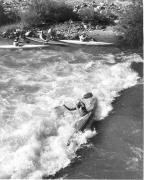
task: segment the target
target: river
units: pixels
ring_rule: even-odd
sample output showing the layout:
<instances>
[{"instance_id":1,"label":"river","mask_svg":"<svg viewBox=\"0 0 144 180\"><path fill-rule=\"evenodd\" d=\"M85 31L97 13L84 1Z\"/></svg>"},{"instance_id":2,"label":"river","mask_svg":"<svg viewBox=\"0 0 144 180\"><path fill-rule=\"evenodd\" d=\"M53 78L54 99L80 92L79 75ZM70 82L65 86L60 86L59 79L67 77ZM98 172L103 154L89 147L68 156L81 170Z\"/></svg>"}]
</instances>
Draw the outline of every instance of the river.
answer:
<instances>
[{"instance_id":1,"label":"river","mask_svg":"<svg viewBox=\"0 0 144 180\"><path fill-rule=\"evenodd\" d=\"M95 47L79 46L75 47L71 46L67 47L53 46L46 50L29 50L25 51L21 50L16 51L6 50L0 50L0 151L0 178L29 179L39 179L47 177L79 178L107 178L122 177L120 172L125 170L126 174L122 176L126 178L133 176L140 179L141 175L142 149L140 139L138 145L130 144L133 139L133 134L137 134L136 139L142 136L142 129L139 121L131 122L129 117L125 122L126 113L123 118L111 117L113 113L123 107L124 113L129 111L124 109L128 106L133 106L132 104L121 106L118 99L122 91L129 88L137 88L140 78L138 73L131 68L131 63L142 61L141 57L136 54L125 54L115 47ZM74 141L69 147L67 143L74 131L71 125L74 122L78 121L78 114L75 112L71 113L60 107L64 103L70 106L74 105L77 99L82 97L85 92L92 92L98 99L98 108L96 112L96 123L92 131L80 132L76 134ZM115 62L115 56L124 58ZM130 137L128 141L123 140L123 137L127 138ZM114 174L108 176L113 169ZM118 108L114 109L114 102ZM132 92L127 93L126 97ZM123 133L121 137L120 132Z\"/></svg>"}]
</instances>

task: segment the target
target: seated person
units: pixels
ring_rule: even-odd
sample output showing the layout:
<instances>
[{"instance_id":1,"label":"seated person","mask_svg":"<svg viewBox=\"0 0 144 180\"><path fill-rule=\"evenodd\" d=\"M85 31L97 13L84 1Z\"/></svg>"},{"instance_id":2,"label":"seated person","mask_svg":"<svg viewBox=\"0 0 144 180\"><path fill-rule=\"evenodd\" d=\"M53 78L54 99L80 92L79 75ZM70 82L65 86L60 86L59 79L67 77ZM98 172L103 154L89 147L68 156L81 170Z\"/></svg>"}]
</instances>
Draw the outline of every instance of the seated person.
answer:
<instances>
[{"instance_id":1,"label":"seated person","mask_svg":"<svg viewBox=\"0 0 144 180\"><path fill-rule=\"evenodd\" d=\"M67 107L64 103L64 107L70 111L78 110L78 111L80 115L80 117L82 117L86 115L87 113L88 115L88 112L84 103L80 100L76 103L76 107L72 108Z\"/></svg>"},{"instance_id":2,"label":"seated person","mask_svg":"<svg viewBox=\"0 0 144 180\"><path fill-rule=\"evenodd\" d=\"M97 99L92 96L94 95L90 92L85 94L84 94L83 98L77 102L75 107L73 108L71 108L67 107L64 103L64 107L70 111L78 110L78 111L80 115L80 117L82 117L89 113L90 112L94 113L93 112L95 109L96 104L97 106ZM88 107L86 107L86 103L85 105L84 101L89 101L89 103Z\"/></svg>"},{"instance_id":3,"label":"seated person","mask_svg":"<svg viewBox=\"0 0 144 180\"><path fill-rule=\"evenodd\" d=\"M13 42L14 47L15 46L19 46L19 37L16 37Z\"/></svg>"},{"instance_id":4,"label":"seated person","mask_svg":"<svg viewBox=\"0 0 144 180\"><path fill-rule=\"evenodd\" d=\"M79 37L79 38L81 42L86 40L86 36L85 33L82 33Z\"/></svg>"},{"instance_id":5,"label":"seated person","mask_svg":"<svg viewBox=\"0 0 144 180\"><path fill-rule=\"evenodd\" d=\"M24 44L24 39L21 34L19 37L18 44L18 46L23 46Z\"/></svg>"},{"instance_id":6,"label":"seated person","mask_svg":"<svg viewBox=\"0 0 144 180\"><path fill-rule=\"evenodd\" d=\"M96 108L97 104L97 98L93 96L94 95L90 92L89 92L85 94L84 94L82 98L82 101L86 104L87 110L88 112L95 111L95 110L97 107Z\"/></svg>"},{"instance_id":7,"label":"seated person","mask_svg":"<svg viewBox=\"0 0 144 180\"><path fill-rule=\"evenodd\" d=\"M75 124L75 128L78 130L84 131L82 130L87 129L91 129L91 127L93 123L95 118L94 119L95 115L95 111L97 110L97 98L93 96L94 95L90 92L85 94L84 95L81 100L78 100L77 104L76 102L76 107L71 108L67 107L64 103L64 107L70 111L72 111L77 110L79 114L82 119L79 119L83 121L80 122L79 120L79 122ZM88 119L86 119L86 122L84 117L85 116L88 115ZM92 114L89 114L90 113Z\"/></svg>"}]
</instances>

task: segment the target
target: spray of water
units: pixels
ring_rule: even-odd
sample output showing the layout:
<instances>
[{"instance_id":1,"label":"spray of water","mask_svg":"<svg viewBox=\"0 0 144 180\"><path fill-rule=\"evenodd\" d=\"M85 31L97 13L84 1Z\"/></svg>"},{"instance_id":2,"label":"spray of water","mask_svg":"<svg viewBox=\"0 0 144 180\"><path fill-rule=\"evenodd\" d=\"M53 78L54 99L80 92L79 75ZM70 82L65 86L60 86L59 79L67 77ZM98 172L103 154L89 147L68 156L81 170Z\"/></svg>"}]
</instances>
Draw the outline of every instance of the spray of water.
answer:
<instances>
[{"instance_id":1,"label":"spray of water","mask_svg":"<svg viewBox=\"0 0 144 180\"><path fill-rule=\"evenodd\" d=\"M105 118L113 108L111 104L118 95L119 97L119 92L136 84L139 77L130 67L132 59L128 58L125 62L109 64L102 61L86 60L90 57L83 52L84 63L70 63L66 60L71 57L72 62L75 57L68 53L64 53L63 56L50 51L49 54L44 54L38 51L36 55L29 54L29 57L25 58L24 54L20 54L14 57L11 57L11 63L14 63L14 69L7 61L7 57L3 57L3 60L0 65L1 74L0 105L0 120L1 124L0 131L0 178L34 178L32 179L41 178L43 174L52 175L61 169L69 165L72 159L76 157L76 152L82 145L87 143L87 139L95 135L96 131L87 130L87 131L74 134L73 123L78 121L79 117L78 112L70 112L66 110L61 106L63 102L70 106L74 106L77 99L81 97L86 92L92 92L98 98L98 107L95 113L96 120L101 120ZM73 134L73 140L68 147L67 145L69 139ZM18 61L21 55L21 62ZM23 63L23 65L19 66L19 63Z\"/></svg>"}]
</instances>

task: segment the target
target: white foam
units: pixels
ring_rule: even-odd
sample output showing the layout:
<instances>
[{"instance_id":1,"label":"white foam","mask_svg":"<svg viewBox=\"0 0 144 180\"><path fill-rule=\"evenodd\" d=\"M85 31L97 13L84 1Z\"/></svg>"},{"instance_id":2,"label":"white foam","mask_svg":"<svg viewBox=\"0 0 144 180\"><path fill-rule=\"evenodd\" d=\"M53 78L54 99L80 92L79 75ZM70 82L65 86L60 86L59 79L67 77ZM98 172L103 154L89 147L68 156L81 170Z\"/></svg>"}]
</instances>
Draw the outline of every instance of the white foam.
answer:
<instances>
[{"instance_id":1,"label":"white foam","mask_svg":"<svg viewBox=\"0 0 144 180\"><path fill-rule=\"evenodd\" d=\"M75 133L72 124L79 119L78 113L68 112L62 107L58 107L64 102L69 106L74 106L76 100L81 97L86 92L92 91L94 95L98 98L98 108L96 112L97 120L101 120L106 117L113 108L111 104L114 99L119 96L119 92L136 84L139 77L136 72L132 71L130 68L130 64L132 60L128 60L122 63L109 65L99 61L98 62L92 61L87 63L71 64L65 61L51 63L39 69L21 70L15 72L12 70L9 71L15 81L12 82L11 86L26 85L34 86L38 84L40 85L40 90L30 94L32 94L34 99L33 103L23 101L22 97L27 95L28 92L16 95L12 97L15 102L12 118L7 120L2 119L4 123L0 130L1 141L0 142L0 178L26 178L41 179L43 175L52 175L61 169L69 165L74 157L76 157L76 152L82 145L87 143L87 139L96 135L96 131L86 131L83 133ZM2 108L0 112L1 114L0 118L3 118L2 113L7 109L7 105L11 106L8 98L7 100L0 96L2 100L0 105ZM74 135L69 146L66 145L73 134ZM89 54L84 54L84 58L89 57ZM38 62L41 62L39 57Z\"/></svg>"}]
</instances>

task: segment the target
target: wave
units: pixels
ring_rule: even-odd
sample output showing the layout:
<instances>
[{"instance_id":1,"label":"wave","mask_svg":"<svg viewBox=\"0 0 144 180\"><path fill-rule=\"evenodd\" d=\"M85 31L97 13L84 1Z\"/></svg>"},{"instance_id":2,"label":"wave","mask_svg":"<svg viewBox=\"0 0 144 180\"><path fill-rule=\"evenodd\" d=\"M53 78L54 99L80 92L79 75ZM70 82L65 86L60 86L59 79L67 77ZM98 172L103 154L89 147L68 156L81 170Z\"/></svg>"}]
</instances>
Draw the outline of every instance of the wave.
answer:
<instances>
[{"instance_id":1,"label":"wave","mask_svg":"<svg viewBox=\"0 0 144 180\"><path fill-rule=\"evenodd\" d=\"M130 68L132 61L142 61L139 57L134 58L130 56L124 61L120 63L112 62L110 56L109 60L100 61L87 61L79 63L71 63L66 60L59 61L50 61L51 56L48 57L43 55L44 57L39 57L39 69L30 65L32 61L28 59L23 59L23 63L28 62L24 69L18 67L14 69L9 67L5 73L0 75L2 80L0 83L3 88L0 92L0 119L1 123L0 132L0 178L5 178L20 179L24 178L29 179L41 179L43 175L53 175L61 169L69 165L73 159L77 157L76 151L80 148L82 144L86 144L88 139L97 134L96 130L92 131L88 130L84 132L80 132L73 136L73 141L68 147L67 145L69 138L73 135L74 131L71 125L74 121L78 121L79 117L76 112L71 113L65 110L61 105L64 101L67 105L73 106L78 98L82 97L83 94L87 92L92 92L98 99L98 108L95 113L96 117L96 120L102 120L113 110L112 103L121 91L137 84L139 77L137 73ZM0 69L7 67L1 64ZM53 58L55 53L51 53ZM86 54L84 54L84 58L86 59ZM59 53L58 56L54 58L59 58ZM45 63L43 66L43 60Z\"/></svg>"}]
</instances>

